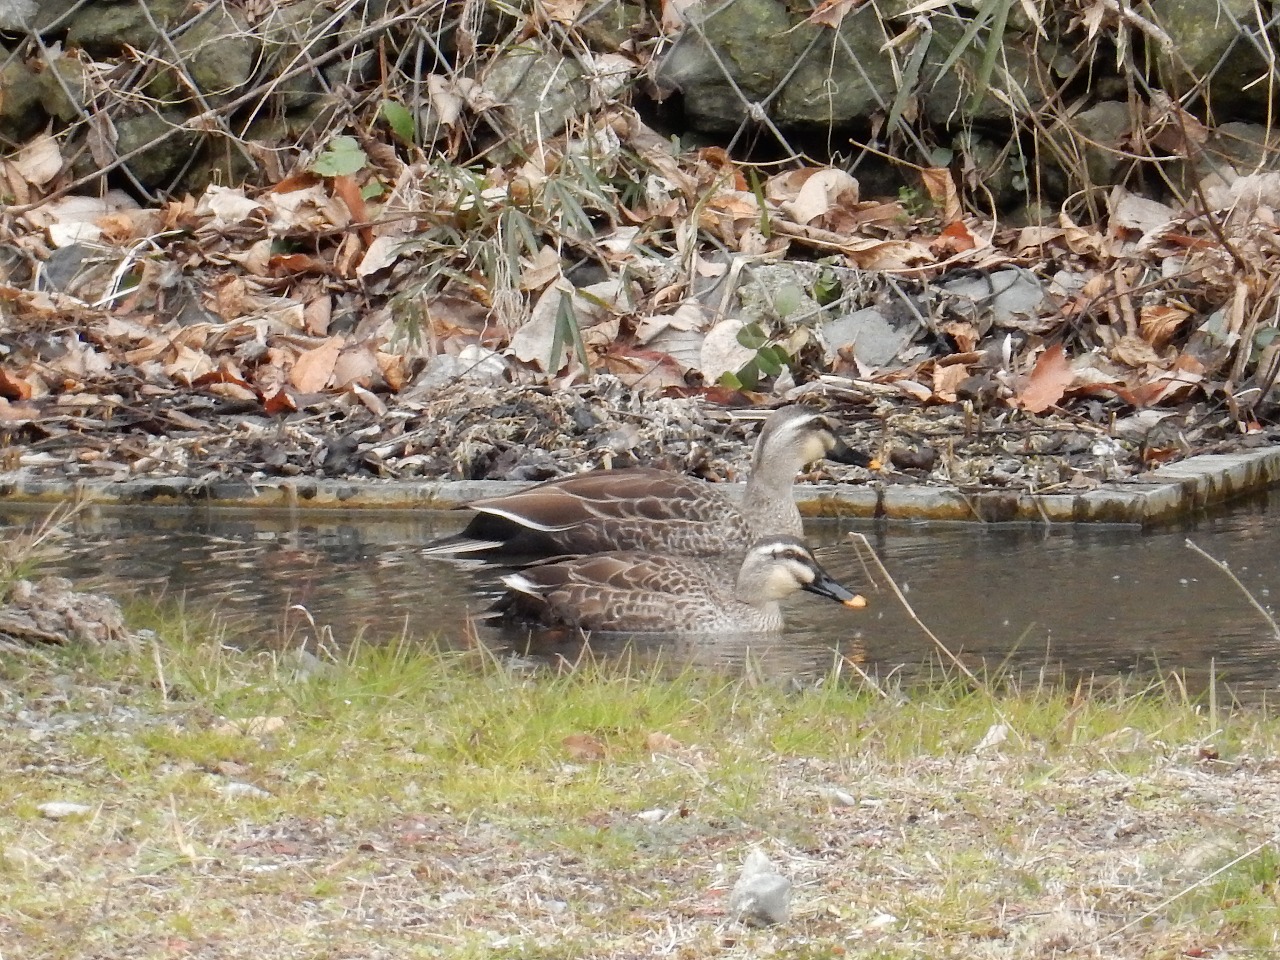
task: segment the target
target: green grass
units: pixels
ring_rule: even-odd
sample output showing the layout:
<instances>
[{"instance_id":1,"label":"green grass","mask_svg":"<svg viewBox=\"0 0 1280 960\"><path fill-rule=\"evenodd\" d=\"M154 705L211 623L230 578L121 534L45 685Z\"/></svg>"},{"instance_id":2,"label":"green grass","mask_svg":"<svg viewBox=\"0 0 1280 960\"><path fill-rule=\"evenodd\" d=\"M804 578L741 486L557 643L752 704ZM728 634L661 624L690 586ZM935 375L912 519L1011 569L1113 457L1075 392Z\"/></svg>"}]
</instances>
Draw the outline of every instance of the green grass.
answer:
<instances>
[{"instance_id":1,"label":"green grass","mask_svg":"<svg viewBox=\"0 0 1280 960\"><path fill-rule=\"evenodd\" d=\"M440 652L426 645L363 646L300 676L295 653L239 653L213 625L176 616L151 620L157 638L138 650L0 658L6 721L0 728L0 898L12 906L0 921L0 951L21 940L29 957L141 956L628 956L670 949L680 956L963 956L1015 943L1026 957L1099 949L1126 958L1193 949L1269 950L1276 926L1276 850L1268 844L1217 874L1213 872L1267 838L1280 818L1279 722L1262 711L1206 711L1174 685L1023 688L995 677L982 686L944 675L912 687L879 691L834 674L809 690L692 670L585 663L559 673L516 666L484 652ZM774 930L743 929L726 916L726 898L745 852L758 844L794 882L792 921ZM50 821L39 806L53 800L87 804L89 815Z\"/></svg>"}]
</instances>

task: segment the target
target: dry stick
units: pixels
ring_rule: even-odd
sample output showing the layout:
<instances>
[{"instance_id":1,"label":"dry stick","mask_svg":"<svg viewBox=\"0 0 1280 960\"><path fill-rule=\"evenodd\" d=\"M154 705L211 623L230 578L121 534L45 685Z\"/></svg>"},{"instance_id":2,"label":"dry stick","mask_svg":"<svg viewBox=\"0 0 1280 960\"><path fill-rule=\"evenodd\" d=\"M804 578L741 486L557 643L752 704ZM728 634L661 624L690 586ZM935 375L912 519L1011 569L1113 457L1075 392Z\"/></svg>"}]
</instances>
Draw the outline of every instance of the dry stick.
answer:
<instances>
[{"instance_id":1,"label":"dry stick","mask_svg":"<svg viewBox=\"0 0 1280 960\"><path fill-rule=\"evenodd\" d=\"M226 115L261 95L261 87L256 87L217 109L206 111L166 130L154 139L116 158L108 164L57 189L35 202L5 208L6 214L17 215L36 209L98 179L137 156L181 132L189 130L204 130L220 115ZM413 17L439 5L442 0L422 0L410 9L400 14L381 18L339 44L331 50L306 62L274 79L276 85L303 74L341 56L345 52L368 38L384 31L393 24Z\"/></svg>"},{"instance_id":2,"label":"dry stick","mask_svg":"<svg viewBox=\"0 0 1280 960\"><path fill-rule=\"evenodd\" d=\"M1185 542L1186 546L1195 551L1215 566L1231 580L1244 594L1251 604L1267 622L1277 639L1280 639L1280 627L1272 616L1257 600L1230 569L1227 563L1213 557L1188 538Z\"/></svg>"},{"instance_id":3,"label":"dry stick","mask_svg":"<svg viewBox=\"0 0 1280 960\"><path fill-rule=\"evenodd\" d=\"M850 533L849 538L861 543L866 552L871 558L874 565L884 578L911 619L935 645L977 688L990 697L990 693L977 677L920 619L870 544L865 534L859 533Z\"/></svg>"}]
</instances>

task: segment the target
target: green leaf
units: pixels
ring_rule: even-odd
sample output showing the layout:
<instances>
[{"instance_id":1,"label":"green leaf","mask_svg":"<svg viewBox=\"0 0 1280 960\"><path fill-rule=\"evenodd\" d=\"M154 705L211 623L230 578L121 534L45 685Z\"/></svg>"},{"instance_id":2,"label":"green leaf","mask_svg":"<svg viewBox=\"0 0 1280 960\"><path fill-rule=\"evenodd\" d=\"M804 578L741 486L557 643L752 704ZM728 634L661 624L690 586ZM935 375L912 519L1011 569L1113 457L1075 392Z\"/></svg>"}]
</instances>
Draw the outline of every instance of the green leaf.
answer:
<instances>
[{"instance_id":1,"label":"green leaf","mask_svg":"<svg viewBox=\"0 0 1280 960\"><path fill-rule=\"evenodd\" d=\"M744 389L755 389L760 379L760 370L755 360L751 360L738 371L737 376Z\"/></svg>"},{"instance_id":2,"label":"green leaf","mask_svg":"<svg viewBox=\"0 0 1280 960\"><path fill-rule=\"evenodd\" d=\"M368 157L358 144L355 138L348 136L340 136L332 139L327 148L310 166L313 171L322 176L337 176L354 174L365 167L368 161Z\"/></svg>"},{"instance_id":3,"label":"green leaf","mask_svg":"<svg viewBox=\"0 0 1280 960\"><path fill-rule=\"evenodd\" d=\"M372 180L360 188L360 194L362 198L367 200L376 198L384 194L386 189L382 183L376 180Z\"/></svg>"},{"instance_id":4,"label":"green leaf","mask_svg":"<svg viewBox=\"0 0 1280 960\"><path fill-rule=\"evenodd\" d=\"M818 276L814 283L813 294L815 301L822 306L826 306L840 298L842 292L842 283L836 271L828 267L820 268Z\"/></svg>"},{"instance_id":5,"label":"green leaf","mask_svg":"<svg viewBox=\"0 0 1280 960\"><path fill-rule=\"evenodd\" d=\"M383 100L381 107L382 117L387 121L393 132L400 140L409 145L415 143L415 121L412 112L402 104L394 100Z\"/></svg>"},{"instance_id":6,"label":"green leaf","mask_svg":"<svg viewBox=\"0 0 1280 960\"><path fill-rule=\"evenodd\" d=\"M736 336L737 342L746 349L757 350L767 342L768 338L758 323L748 323L739 330Z\"/></svg>"},{"instance_id":7,"label":"green leaf","mask_svg":"<svg viewBox=\"0 0 1280 960\"><path fill-rule=\"evenodd\" d=\"M739 390L743 389L743 384L735 374L727 371L721 375L717 381L719 385L735 390Z\"/></svg>"},{"instance_id":8,"label":"green leaf","mask_svg":"<svg viewBox=\"0 0 1280 960\"><path fill-rule=\"evenodd\" d=\"M773 349L769 348L762 348L755 359L754 362L762 373L772 377L778 375L781 371L782 365L776 357Z\"/></svg>"},{"instance_id":9,"label":"green leaf","mask_svg":"<svg viewBox=\"0 0 1280 960\"><path fill-rule=\"evenodd\" d=\"M764 186L759 177L756 169L752 166L748 171L751 189L755 197L760 214L760 222L759 226L762 236L767 240L771 238L771 224L768 205L766 201Z\"/></svg>"},{"instance_id":10,"label":"green leaf","mask_svg":"<svg viewBox=\"0 0 1280 960\"><path fill-rule=\"evenodd\" d=\"M779 316L784 318L795 312L802 303L804 295L803 291L798 285L788 283L780 287L773 296L773 305Z\"/></svg>"}]
</instances>

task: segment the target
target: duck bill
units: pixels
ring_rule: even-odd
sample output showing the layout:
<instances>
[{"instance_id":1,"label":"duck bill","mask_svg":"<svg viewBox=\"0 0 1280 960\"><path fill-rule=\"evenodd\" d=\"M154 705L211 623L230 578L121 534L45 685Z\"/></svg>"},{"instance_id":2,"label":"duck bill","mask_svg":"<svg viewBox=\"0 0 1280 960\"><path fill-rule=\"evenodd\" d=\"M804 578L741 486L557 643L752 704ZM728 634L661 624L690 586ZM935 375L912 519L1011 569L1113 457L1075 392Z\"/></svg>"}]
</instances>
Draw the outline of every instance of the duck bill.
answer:
<instances>
[{"instance_id":1,"label":"duck bill","mask_svg":"<svg viewBox=\"0 0 1280 960\"><path fill-rule=\"evenodd\" d=\"M864 608L867 604L866 598L855 594L824 572L820 571L812 582L804 585L802 589L825 598L830 599L850 608Z\"/></svg>"},{"instance_id":2,"label":"duck bill","mask_svg":"<svg viewBox=\"0 0 1280 960\"><path fill-rule=\"evenodd\" d=\"M826 459L845 464L863 467L870 467L873 459L868 455L847 445L843 441L837 440L834 447L826 453Z\"/></svg>"}]
</instances>

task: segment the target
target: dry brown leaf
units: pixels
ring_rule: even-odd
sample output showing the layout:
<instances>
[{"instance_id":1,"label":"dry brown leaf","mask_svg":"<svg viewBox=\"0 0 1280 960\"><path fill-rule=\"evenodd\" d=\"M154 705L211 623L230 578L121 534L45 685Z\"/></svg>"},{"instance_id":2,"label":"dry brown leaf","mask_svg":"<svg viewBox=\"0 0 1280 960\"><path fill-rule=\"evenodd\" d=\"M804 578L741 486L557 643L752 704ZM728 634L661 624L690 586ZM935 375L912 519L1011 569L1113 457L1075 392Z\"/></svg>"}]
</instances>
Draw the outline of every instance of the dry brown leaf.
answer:
<instances>
[{"instance_id":1,"label":"dry brown leaf","mask_svg":"<svg viewBox=\"0 0 1280 960\"><path fill-rule=\"evenodd\" d=\"M845 15L862 4L866 0L823 0L805 22L829 27L838 30Z\"/></svg>"},{"instance_id":2,"label":"dry brown leaf","mask_svg":"<svg viewBox=\"0 0 1280 960\"><path fill-rule=\"evenodd\" d=\"M951 320L941 325L941 330L952 338L958 350L966 353L974 350L980 338L981 334L975 325L968 321Z\"/></svg>"},{"instance_id":3,"label":"dry brown leaf","mask_svg":"<svg viewBox=\"0 0 1280 960\"><path fill-rule=\"evenodd\" d=\"M1044 351L1037 360L1035 367L1024 388L1017 398L1017 402L1022 408L1034 413L1039 413L1058 403L1073 380L1075 374L1065 356L1065 347L1061 344L1057 344Z\"/></svg>"},{"instance_id":4,"label":"dry brown leaf","mask_svg":"<svg viewBox=\"0 0 1280 960\"><path fill-rule=\"evenodd\" d=\"M356 346L342 351L335 362L333 372L333 385L337 388L343 388L355 384L368 388L379 373L379 367L373 351L366 346Z\"/></svg>"},{"instance_id":5,"label":"dry brown leaf","mask_svg":"<svg viewBox=\"0 0 1280 960\"><path fill-rule=\"evenodd\" d=\"M1139 406L1151 406L1169 400L1179 400L1204 380L1204 365L1198 360L1186 353L1178 357L1169 372L1150 382L1131 388L1132 403Z\"/></svg>"},{"instance_id":6,"label":"dry brown leaf","mask_svg":"<svg viewBox=\"0 0 1280 960\"><path fill-rule=\"evenodd\" d=\"M297 411L297 405L287 391L283 389L264 397L263 406L265 412L269 415L275 415Z\"/></svg>"},{"instance_id":7,"label":"dry brown leaf","mask_svg":"<svg viewBox=\"0 0 1280 960\"><path fill-rule=\"evenodd\" d=\"M1191 316L1191 312L1184 307L1166 304L1159 304L1140 307L1139 324L1143 336L1157 349L1167 345L1177 333L1179 329Z\"/></svg>"},{"instance_id":8,"label":"dry brown leaf","mask_svg":"<svg viewBox=\"0 0 1280 960\"><path fill-rule=\"evenodd\" d=\"M322 336L327 334L332 312L332 298L327 295L321 295L307 302L303 307L304 327L305 331L314 336Z\"/></svg>"},{"instance_id":9,"label":"dry brown leaf","mask_svg":"<svg viewBox=\"0 0 1280 960\"><path fill-rule=\"evenodd\" d=\"M173 344L175 348L163 364L164 373L171 379L190 385L202 376L214 370L213 360L203 351L193 349L182 344Z\"/></svg>"},{"instance_id":10,"label":"dry brown leaf","mask_svg":"<svg viewBox=\"0 0 1280 960\"><path fill-rule=\"evenodd\" d=\"M344 337L331 337L318 347L300 354L295 361L289 373L290 383L301 393L319 393L328 383L334 372L335 365L344 344Z\"/></svg>"},{"instance_id":11,"label":"dry brown leaf","mask_svg":"<svg viewBox=\"0 0 1280 960\"><path fill-rule=\"evenodd\" d=\"M675 738L663 732L652 732L646 738L645 744L648 752L652 754L658 754L677 755L684 750L683 744Z\"/></svg>"},{"instance_id":12,"label":"dry brown leaf","mask_svg":"<svg viewBox=\"0 0 1280 960\"><path fill-rule=\"evenodd\" d=\"M1138 368L1149 366L1164 367L1167 363L1153 348L1151 344L1139 337L1126 334L1116 338L1108 345L1107 353L1109 357L1129 367Z\"/></svg>"},{"instance_id":13,"label":"dry brown leaf","mask_svg":"<svg viewBox=\"0 0 1280 960\"><path fill-rule=\"evenodd\" d=\"M614 375L626 386L632 388L641 387L647 390L663 390L670 387L686 387L685 368L670 354L648 349L614 345L601 355L595 369Z\"/></svg>"},{"instance_id":14,"label":"dry brown leaf","mask_svg":"<svg viewBox=\"0 0 1280 960\"><path fill-rule=\"evenodd\" d=\"M403 389L409 379L409 372L407 366L407 358L402 354L392 354L377 352L375 356L384 380L392 390L398 392Z\"/></svg>"},{"instance_id":15,"label":"dry brown leaf","mask_svg":"<svg viewBox=\"0 0 1280 960\"><path fill-rule=\"evenodd\" d=\"M577 760L585 760L596 761L603 760L607 755L607 750L603 742L589 734L572 734L562 739L562 744L566 749L570 756Z\"/></svg>"},{"instance_id":16,"label":"dry brown leaf","mask_svg":"<svg viewBox=\"0 0 1280 960\"><path fill-rule=\"evenodd\" d=\"M0 397L8 401L23 401L31 399L35 392L31 383L23 377L18 375L0 365Z\"/></svg>"},{"instance_id":17,"label":"dry brown leaf","mask_svg":"<svg viewBox=\"0 0 1280 960\"><path fill-rule=\"evenodd\" d=\"M62 170L63 160L55 138L47 133L43 133L28 141L11 161L14 169L27 183L37 187L42 187L54 178Z\"/></svg>"},{"instance_id":18,"label":"dry brown leaf","mask_svg":"<svg viewBox=\"0 0 1280 960\"><path fill-rule=\"evenodd\" d=\"M980 243L966 224L960 220L955 220L943 229L937 238L929 245L929 249L938 256L949 256L953 254L967 252L978 247Z\"/></svg>"},{"instance_id":19,"label":"dry brown leaf","mask_svg":"<svg viewBox=\"0 0 1280 960\"><path fill-rule=\"evenodd\" d=\"M859 182L845 171L837 168L819 168L807 171L808 175L800 182L793 197L785 199L779 198L781 212L800 225L811 223L830 214L835 208L849 206L857 203L859 198ZM793 180L789 182L794 185L797 181Z\"/></svg>"},{"instance_id":20,"label":"dry brown leaf","mask_svg":"<svg viewBox=\"0 0 1280 960\"><path fill-rule=\"evenodd\" d=\"M957 400L956 389L959 384L970 376L970 368L965 364L959 363L948 365L935 365L933 372L933 390L935 398L947 403L953 403Z\"/></svg>"},{"instance_id":21,"label":"dry brown leaf","mask_svg":"<svg viewBox=\"0 0 1280 960\"><path fill-rule=\"evenodd\" d=\"M559 253L549 245L543 245L532 260L523 262L528 265L523 266L519 283L521 289L527 291L540 290L559 279L562 271L562 261Z\"/></svg>"},{"instance_id":22,"label":"dry brown leaf","mask_svg":"<svg viewBox=\"0 0 1280 960\"><path fill-rule=\"evenodd\" d=\"M369 217L367 206L359 186L350 175L340 175L332 178L332 190L334 195L343 201L353 221L362 224L367 224ZM362 243L367 246L373 239L370 227L366 225L360 231Z\"/></svg>"},{"instance_id":23,"label":"dry brown leaf","mask_svg":"<svg viewBox=\"0 0 1280 960\"><path fill-rule=\"evenodd\" d=\"M941 214L942 221L948 224L958 219L963 214L958 192L950 169L946 167L923 168L920 172L924 188Z\"/></svg>"}]
</instances>

